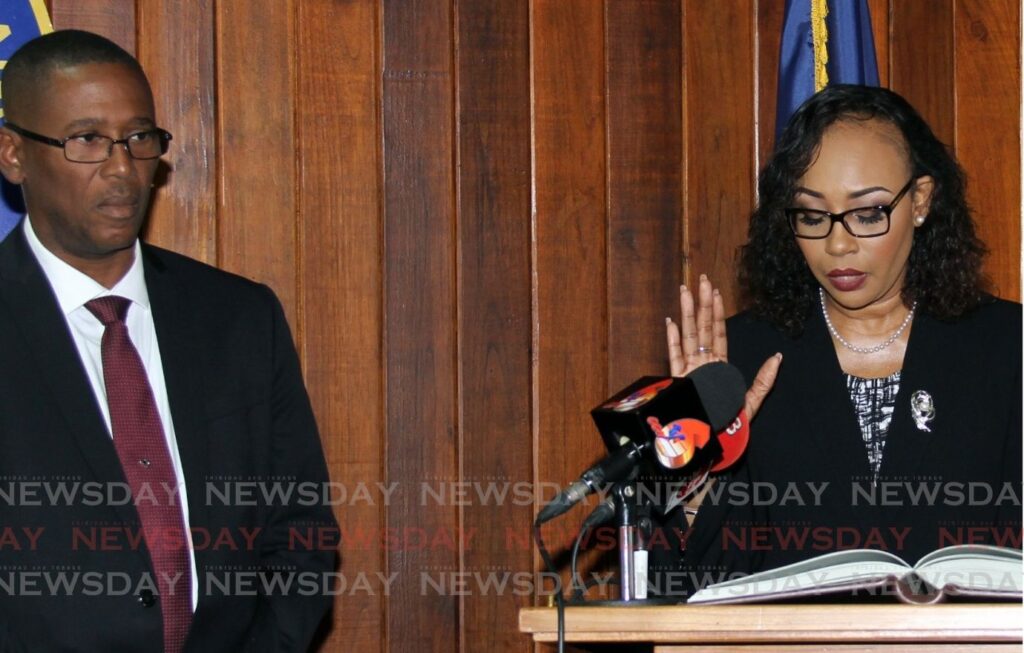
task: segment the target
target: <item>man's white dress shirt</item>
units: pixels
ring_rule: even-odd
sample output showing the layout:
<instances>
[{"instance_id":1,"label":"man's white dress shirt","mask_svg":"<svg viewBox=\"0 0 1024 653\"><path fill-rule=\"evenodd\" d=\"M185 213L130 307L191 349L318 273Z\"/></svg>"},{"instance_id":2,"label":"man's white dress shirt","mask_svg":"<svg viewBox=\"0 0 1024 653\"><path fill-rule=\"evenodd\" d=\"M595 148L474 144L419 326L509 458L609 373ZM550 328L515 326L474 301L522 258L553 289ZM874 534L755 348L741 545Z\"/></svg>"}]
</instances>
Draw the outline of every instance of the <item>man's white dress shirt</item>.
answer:
<instances>
[{"instance_id":1,"label":"man's white dress shirt","mask_svg":"<svg viewBox=\"0 0 1024 653\"><path fill-rule=\"evenodd\" d=\"M30 217L25 217L24 232L30 248L38 261L56 297L66 321L109 433L112 434L101 356L101 341L105 326L84 306L87 302L98 297L113 295L129 298L131 303L125 320L131 341L139 354L152 390L176 478L181 506L187 532L189 520L189 513L183 472L172 422L159 348L142 265L140 242L135 243L133 264L125 275L112 288L108 289L59 258L43 245L32 228ZM194 552L190 545L188 551L192 574L192 606L194 611L198 598L198 580L196 574Z\"/></svg>"}]
</instances>

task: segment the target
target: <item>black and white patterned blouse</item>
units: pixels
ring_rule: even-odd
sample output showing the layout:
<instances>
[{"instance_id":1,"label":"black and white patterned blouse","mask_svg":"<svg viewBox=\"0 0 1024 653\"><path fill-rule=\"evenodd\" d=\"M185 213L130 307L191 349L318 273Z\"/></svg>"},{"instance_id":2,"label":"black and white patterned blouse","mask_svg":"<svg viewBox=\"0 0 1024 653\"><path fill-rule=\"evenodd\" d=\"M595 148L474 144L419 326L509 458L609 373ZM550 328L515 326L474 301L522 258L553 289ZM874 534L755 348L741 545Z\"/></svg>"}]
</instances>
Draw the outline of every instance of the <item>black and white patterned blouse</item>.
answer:
<instances>
[{"instance_id":1,"label":"black and white patterned blouse","mask_svg":"<svg viewBox=\"0 0 1024 653\"><path fill-rule=\"evenodd\" d=\"M847 386L857 417L867 452L868 459L874 479L878 477L887 433L894 409L896 396L899 390L900 372L898 371L892 375L882 378L863 378L846 374Z\"/></svg>"}]
</instances>

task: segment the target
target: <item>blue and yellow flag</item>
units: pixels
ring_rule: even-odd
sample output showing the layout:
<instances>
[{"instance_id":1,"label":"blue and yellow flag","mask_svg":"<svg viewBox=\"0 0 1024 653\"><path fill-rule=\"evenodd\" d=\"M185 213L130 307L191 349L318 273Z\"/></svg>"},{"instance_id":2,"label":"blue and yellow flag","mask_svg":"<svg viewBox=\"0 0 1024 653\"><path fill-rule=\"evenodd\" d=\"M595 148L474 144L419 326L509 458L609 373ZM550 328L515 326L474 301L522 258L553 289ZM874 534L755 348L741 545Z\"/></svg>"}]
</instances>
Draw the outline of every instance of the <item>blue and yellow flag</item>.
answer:
<instances>
[{"instance_id":1,"label":"blue and yellow flag","mask_svg":"<svg viewBox=\"0 0 1024 653\"><path fill-rule=\"evenodd\" d=\"M843 83L879 85L878 70L869 11L866 0L787 0L780 52L776 122L776 138L780 134L794 112L806 99L830 83Z\"/></svg>"},{"instance_id":2,"label":"blue and yellow flag","mask_svg":"<svg viewBox=\"0 0 1024 653\"><path fill-rule=\"evenodd\" d=\"M0 5L0 117L2 117L2 71L11 55L24 43L42 34L52 32L52 26L43 0L1 0ZM0 236L1 241L18 222L25 211L19 189L4 180L0 180Z\"/></svg>"}]
</instances>

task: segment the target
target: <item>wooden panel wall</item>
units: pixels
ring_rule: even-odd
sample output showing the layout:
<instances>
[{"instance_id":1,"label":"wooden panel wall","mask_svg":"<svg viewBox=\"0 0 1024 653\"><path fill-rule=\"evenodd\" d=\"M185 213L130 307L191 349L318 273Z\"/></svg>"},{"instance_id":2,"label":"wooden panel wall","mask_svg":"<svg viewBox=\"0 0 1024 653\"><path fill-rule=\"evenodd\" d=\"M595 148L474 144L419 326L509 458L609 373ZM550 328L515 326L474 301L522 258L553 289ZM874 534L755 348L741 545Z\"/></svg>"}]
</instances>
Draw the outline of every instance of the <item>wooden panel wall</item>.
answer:
<instances>
[{"instance_id":1,"label":"wooden panel wall","mask_svg":"<svg viewBox=\"0 0 1024 653\"><path fill-rule=\"evenodd\" d=\"M755 175L771 146L778 42L783 17L781 0L180 0L50 0L55 26L93 29L136 51L153 81L160 120L175 136L147 234L152 241L274 285L292 321L333 478L350 491L337 513L344 529L343 588L321 651L529 651L533 645L515 632L516 608L538 600L530 525L538 504L602 453L586 411L639 374L663 372L662 318L675 311L677 285L705 271L719 281L734 309L733 266L755 196ZM970 198L992 253L987 270L1003 296L1020 298L1020 5L1014 0L870 0L882 79L910 98L958 153L970 176ZM553 549L563 553L583 511L577 510L545 530Z\"/></svg>"},{"instance_id":2,"label":"wooden panel wall","mask_svg":"<svg viewBox=\"0 0 1024 653\"><path fill-rule=\"evenodd\" d=\"M386 477L401 482L397 498L388 509L387 527L400 532L409 527L422 531L425 545L410 539L389 554L388 569L398 573L387 612L387 634L397 636L391 645L402 650L442 650L458 640L458 596L449 591L434 591L422 584L425 578L451 579L459 572L458 509L449 501L424 503L423 487L447 488L460 477L456 402L458 390L456 339L456 215L454 209L454 92L452 7L449 3L417 2L383 4L383 155L385 352L387 441ZM430 542L438 534L450 534L436 544Z\"/></svg>"},{"instance_id":3,"label":"wooden panel wall","mask_svg":"<svg viewBox=\"0 0 1024 653\"><path fill-rule=\"evenodd\" d=\"M531 287L531 208L530 69L529 1L525 0L482 0L457 4L455 36L458 46L457 141L458 287L458 364L459 480L497 487L532 479L534 463L531 397L532 292ZM527 537L533 513L529 502L501 507L489 502L475 501L459 506L461 530L470 536L460 551L462 572L516 574L533 568L533 549ZM516 609L532 603L531 592L473 592L460 596L457 650L515 651L526 648L516 628ZM451 643L442 643L441 650L455 650Z\"/></svg>"},{"instance_id":4,"label":"wooden panel wall","mask_svg":"<svg viewBox=\"0 0 1024 653\"><path fill-rule=\"evenodd\" d=\"M300 5L296 21L308 46L297 51L299 112L296 118L296 141L301 144L297 168L300 209L296 226L301 265L297 279L303 322L301 333L304 371L323 435L332 479L351 489L388 487L385 468L383 334L383 292L380 123L379 99L381 81L378 48L379 11L374 0L359 0L345 3L305 2ZM342 564L347 579L365 579L371 591L345 592L335 600L332 643L322 650L342 650L341 642L354 651L383 650L387 602L381 578L389 578L387 554L380 543L388 518L381 491L373 491L371 501L347 502L342 510L345 545Z\"/></svg>"}]
</instances>

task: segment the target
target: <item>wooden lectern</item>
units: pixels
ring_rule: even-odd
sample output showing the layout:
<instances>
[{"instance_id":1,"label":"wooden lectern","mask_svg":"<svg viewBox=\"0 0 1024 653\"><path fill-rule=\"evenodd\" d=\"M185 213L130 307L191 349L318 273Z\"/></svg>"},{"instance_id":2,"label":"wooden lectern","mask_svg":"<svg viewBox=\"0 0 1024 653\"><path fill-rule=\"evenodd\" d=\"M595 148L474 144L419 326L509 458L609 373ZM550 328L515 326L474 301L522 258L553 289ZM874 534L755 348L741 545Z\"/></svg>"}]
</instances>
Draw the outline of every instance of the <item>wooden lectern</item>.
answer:
<instances>
[{"instance_id":1,"label":"wooden lectern","mask_svg":"<svg viewBox=\"0 0 1024 653\"><path fill-rule=\"evenodd\" d=\"M650 642L656 653L732 652L827 651L857 652L928 651L977 651L981 653L1021 651L1024 605L1013 603L947 603L935 605L873 604L708 605L700 606L572 607L566 609L566 641L579 643ZM557 617L555 608L535 607L520 610L518 628L538 642L552 642L556 640Z\"/></svg>"}]
</instances>

